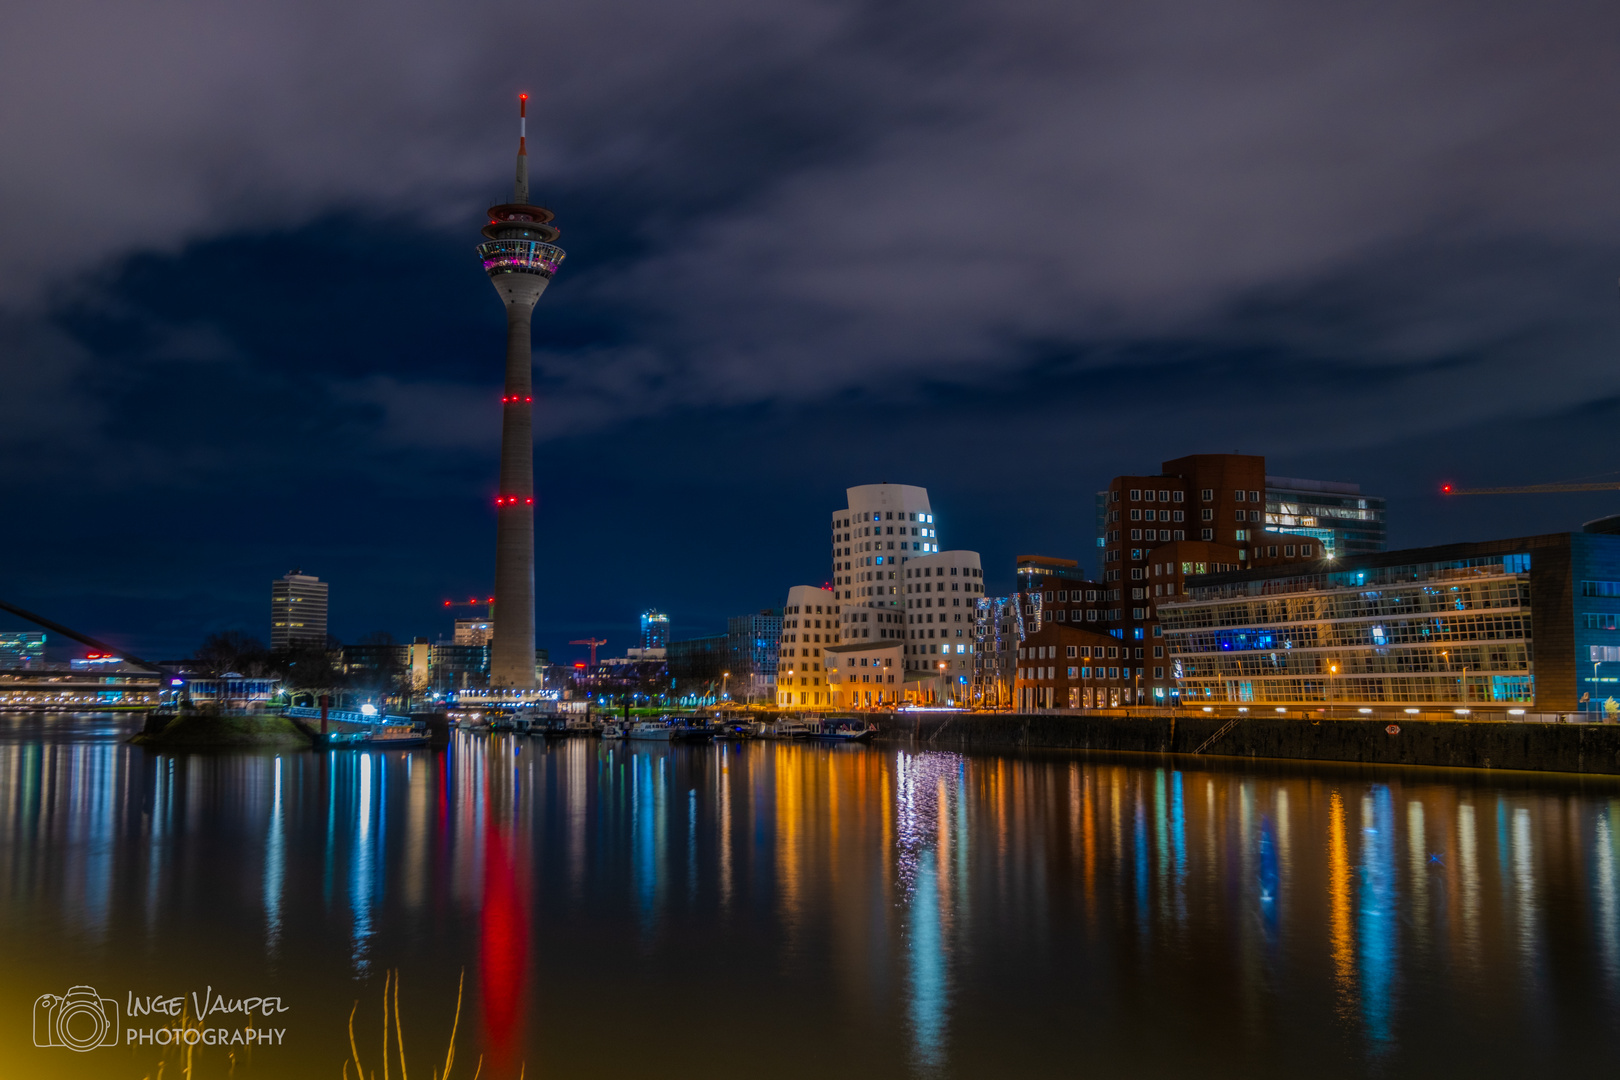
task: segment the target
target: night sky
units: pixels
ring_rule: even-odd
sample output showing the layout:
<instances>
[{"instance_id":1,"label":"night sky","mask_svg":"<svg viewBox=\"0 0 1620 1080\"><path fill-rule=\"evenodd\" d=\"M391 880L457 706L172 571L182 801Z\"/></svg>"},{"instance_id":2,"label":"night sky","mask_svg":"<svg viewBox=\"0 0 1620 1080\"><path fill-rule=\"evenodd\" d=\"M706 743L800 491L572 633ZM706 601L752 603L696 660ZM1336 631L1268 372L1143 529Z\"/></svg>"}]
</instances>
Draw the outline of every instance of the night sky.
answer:
<instances>
[{"instance_id":1,"label":"night sky","mask_svg":"<svg viewBox=\"0 0 1620 1080\"><path fill-rule=\"evenodd\" d=\"M0 11L0 196L0 416L1 596L154 659L187 655L207 632L235 628L268 637L268 582L296 565L332 583L334 634L449 635L443 600L490 592L505 319L474 252L484 207L509 195L519 90L528 92L535 196L555 210L568 260L536 310L539 641L567 660L587 634L631 645L638 610L667 609L678 637L723 631L725 616L780 603L787 587L827 577L826 521L849 485L886 481L927 486L947 545L982 551L990 591L1006 591L1021 552L1092 558L1092 494L1112 476L1197 451L1265 454L1272 474L1356 481L1389 499L1392 547L1563 530L1620 508L1620 493L1441 500L1436 488L1613 477L1620 405L1620 7L1611 4L983 3L698 2L690 3L137 5L67 1Z\"/></svg>"}]
</instances>

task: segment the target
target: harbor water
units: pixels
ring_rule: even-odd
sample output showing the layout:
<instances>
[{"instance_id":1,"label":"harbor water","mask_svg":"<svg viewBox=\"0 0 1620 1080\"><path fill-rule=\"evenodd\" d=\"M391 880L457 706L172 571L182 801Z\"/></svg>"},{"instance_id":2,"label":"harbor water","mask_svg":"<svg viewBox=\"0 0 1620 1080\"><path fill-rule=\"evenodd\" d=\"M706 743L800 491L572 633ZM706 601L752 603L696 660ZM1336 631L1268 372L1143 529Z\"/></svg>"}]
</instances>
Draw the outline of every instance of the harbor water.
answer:
<instances>
[{"instance_id":1,"label":"harbor water","mask_svg":"<svg viewBox=\"0 0 1620 1080\"><path fill-rule=\"evenodd\" d=\"M128 746L133 717L0 714L0 1077L62 1077L319 1077L388 1076L441 1077L453 1041L452 1077L719 1077L1374 1076L1606 1074L1620 1058L1620 778L1076 753L967 755L908 745L828 746L781 742L686 745L457 733L446 750L169 753Z\"/></svg>"}]
</instances>

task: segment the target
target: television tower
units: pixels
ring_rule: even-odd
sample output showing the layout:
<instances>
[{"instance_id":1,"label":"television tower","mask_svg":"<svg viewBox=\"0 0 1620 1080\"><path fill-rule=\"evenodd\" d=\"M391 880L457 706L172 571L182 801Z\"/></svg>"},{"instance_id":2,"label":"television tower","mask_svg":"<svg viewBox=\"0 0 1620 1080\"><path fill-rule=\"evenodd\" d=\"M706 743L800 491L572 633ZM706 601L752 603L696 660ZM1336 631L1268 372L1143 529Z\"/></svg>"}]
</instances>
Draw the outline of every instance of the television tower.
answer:
<instances>
[{"instance_id":1,"label":"television tower","mask_svg":"<svg viewBox=\"0 0 1620 1080\"><path fill-rule=\"evenodd\" d=\"M531 322L533 309L566 254L552 244L561 232L551 224L553 212L530 203L526 146L526 93L520 96L520 136L512 201L488 209L489 223L481 230L486 241L477 247L485 268L507 310L507 339L499 493L497 497L497 547L489 685L494 689L535 689L535 604Z\"/></svg>"}]
</instances>

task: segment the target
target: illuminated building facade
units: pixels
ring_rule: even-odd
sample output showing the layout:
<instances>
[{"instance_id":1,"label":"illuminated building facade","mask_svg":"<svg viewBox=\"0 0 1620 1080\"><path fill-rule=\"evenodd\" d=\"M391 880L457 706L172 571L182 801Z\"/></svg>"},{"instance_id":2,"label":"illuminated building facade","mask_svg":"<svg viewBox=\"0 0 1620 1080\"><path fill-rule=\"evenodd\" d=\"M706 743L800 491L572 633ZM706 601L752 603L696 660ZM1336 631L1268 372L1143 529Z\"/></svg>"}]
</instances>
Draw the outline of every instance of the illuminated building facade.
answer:
<instances>
[{"instance_id":1,"label":"illuminated building facade","mask_svg":"<svg viewBox=\"0 0 1620 1080\"><path fill-rule=\"evenodd\" d=\"M935 698L959 699L968 696L965 688L973 684L980 642L977 627L978 600L984 595L983 575L977 551L944 551L915 558L901 569L905 648L904 668L915 676L940 681Z\"/></svg>"},{"instance_id":2,"label":"illuminated building facade","mask_svg":"<svg viewBox=\"0 0 1620 1080\"><path fill-rule=\"evenodd\" d=\"M841 643L824 650L833 708L893 708L906 700L907 683L901 639Z\"/></svg>"},{"instance_id":3,"label":"illuminated building facade","mask_svg":"<svg viewBox=\"0 0 1620 1080\"><path fill-rule=\"evenodd\" d=\"M296 569L272 582L270 647L274 652L296 647L325 647L327 641L329 584Z\"/></svg>"},{"instance_id":4,"label":"illuminated building facade","mask_svg":"<svg viewBox=\"0 0 1620 1080\"><path fill-rule=\"evenodd\" d=\"M1015 688L1015 699L1019 709L1085 709L1121 707L1155 702L1142 660L1134 654L1137 648L1105 633L1053 621L1043 621L1017 646Z\"/></svg>"},{"instance_id":5,"label":"illuminated building facade","mask_svg":"<svg viewBox=\"0 0 1620 1080\"><path fill-rule=\"evenodd\" d=\"M491 637L493 624L490 618L468 618L454 620L453 642L458 645L469 646L488 646Z\"/></svg>"},{"instance_id":6,"label":"illuminated building facade","mask_svg":"<svg viewBox=\"0 0 1620 1080\"><path fill-rule=\"evenodd\" d=\"M492 619L490 682L491 689L527 690L538 687L534 661L535 641L534 490L533 475L531 322L534 308L565 256L553 243L560 235L550 210L531 204L526 151L526 96L520 97L520 137L512 202L491 207L478 250L485 270L507 310L507 340L504 389L502 397L502 442L499 487L495 500L497 521L495 595Z\"/></svg>"},{"instance_id":7,"label":"illuminated building facade","mask_svg":"<svg viewBox=\"0 0 1620 1080\"><path fill-rule=\"evenodd\" d=\"M780 609L764 609L756 613L731 617L728 621L728 692L733 700L750 701L774 701L783 614Z\"/></svg>"},{"instance_id":8,"label":"illuminated building facade","mask_svg":"<svg viewBox=\"0 0 1620 1080\"><path fill-rule=\"evenodd\" d=\"M25 669L42 668L45 663L46 636L44 632L20 631L0 631L0 669Z\"/></svg>"},{"instance_id":9,"label":"illuminated building facade","mask_svg":"<svg viewBox=\"0 0 1620 1080\"><path fill-rule=\"evenodd\" d=\"M644 651L654 649L662 651L667 649L669 642L669 615L651 608L640 615L640 649Z\"/></svg>"},{"instance_id":10,"label":"illuminated building facade","mask_svg":"<svg viewBox=\"0 0 1620 1080\"><path fill-rule=\"evenodd\" d=\"M839 605L833 590L810 586L794 586L789 591L783 610L777 662L776 703L780 707L813 708L831 703L828 691L824 650L839 642Z\"/></svg>"},{"instance_id":11,"label":"illuminated building facade","mask_svg":"<svg viewBox=\"0 0 1620 1080\"><path fill-rule=\"evenodd\" d=\"M1394 705L1479 711L1525 709L1543 712L1606 711L1620 689L1620 536L1574 533L1379 553L1305 566L1275 566L1203 577L1188 583L1186 594L1164 602L1159 610L1170 660L1179 676L1183 703L1374 708Z\"/></svg>"},{"instance_id":12,"label":"illuminated building facade","mask_svg":"<svg viewBox=\"0 0 1620 1080\"><path fill-rule=\"evenodd\" d=\"M1339 558L1381 552L1387 550L1386 501L1383 497L1362 494L1358 484L1266 476L1264 521L1266 533L1310 538L1320 542L1328 558ZM1268 536L1264 541L1268 546L1274 541Z\"/></svg>"},{"instance_id":13,"label":"illuminated building facade","mask_svg":"<svg viewBox=\"0 0 1620 1080\"><path fill-rule=\"evenodd\" d=\"M844 622L853 622L860 609L883 609L894 615L902 607L899 569L911 559L939 551L938 531L925 489L909 485L879 484L847 488L847 506L831 515L832 583L843 606Z\"/></svg>"}]
</instances>

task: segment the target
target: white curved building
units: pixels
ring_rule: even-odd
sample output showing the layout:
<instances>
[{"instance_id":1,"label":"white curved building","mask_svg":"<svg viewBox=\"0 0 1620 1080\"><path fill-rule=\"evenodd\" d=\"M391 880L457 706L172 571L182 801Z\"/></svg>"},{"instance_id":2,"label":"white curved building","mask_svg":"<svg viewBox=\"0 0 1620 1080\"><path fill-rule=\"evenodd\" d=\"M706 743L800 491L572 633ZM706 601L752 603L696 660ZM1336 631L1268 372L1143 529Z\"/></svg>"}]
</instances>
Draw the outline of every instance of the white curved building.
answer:
<instances>
[{"instance_id":1,"label":"white curved building","mask_svg":"<svg viewBox=\"0 0 1620 1080\"><path fill-rule=\"evenodd\" d=\"M824 707L833 703L827 685L825 649L838 643L840 638L839 615L840 604L833 590L814 586L796 586L791 588L783 608L782 625L777 669L776 702L780 707L809 708Z\"/></svg>"}]
</instances>

